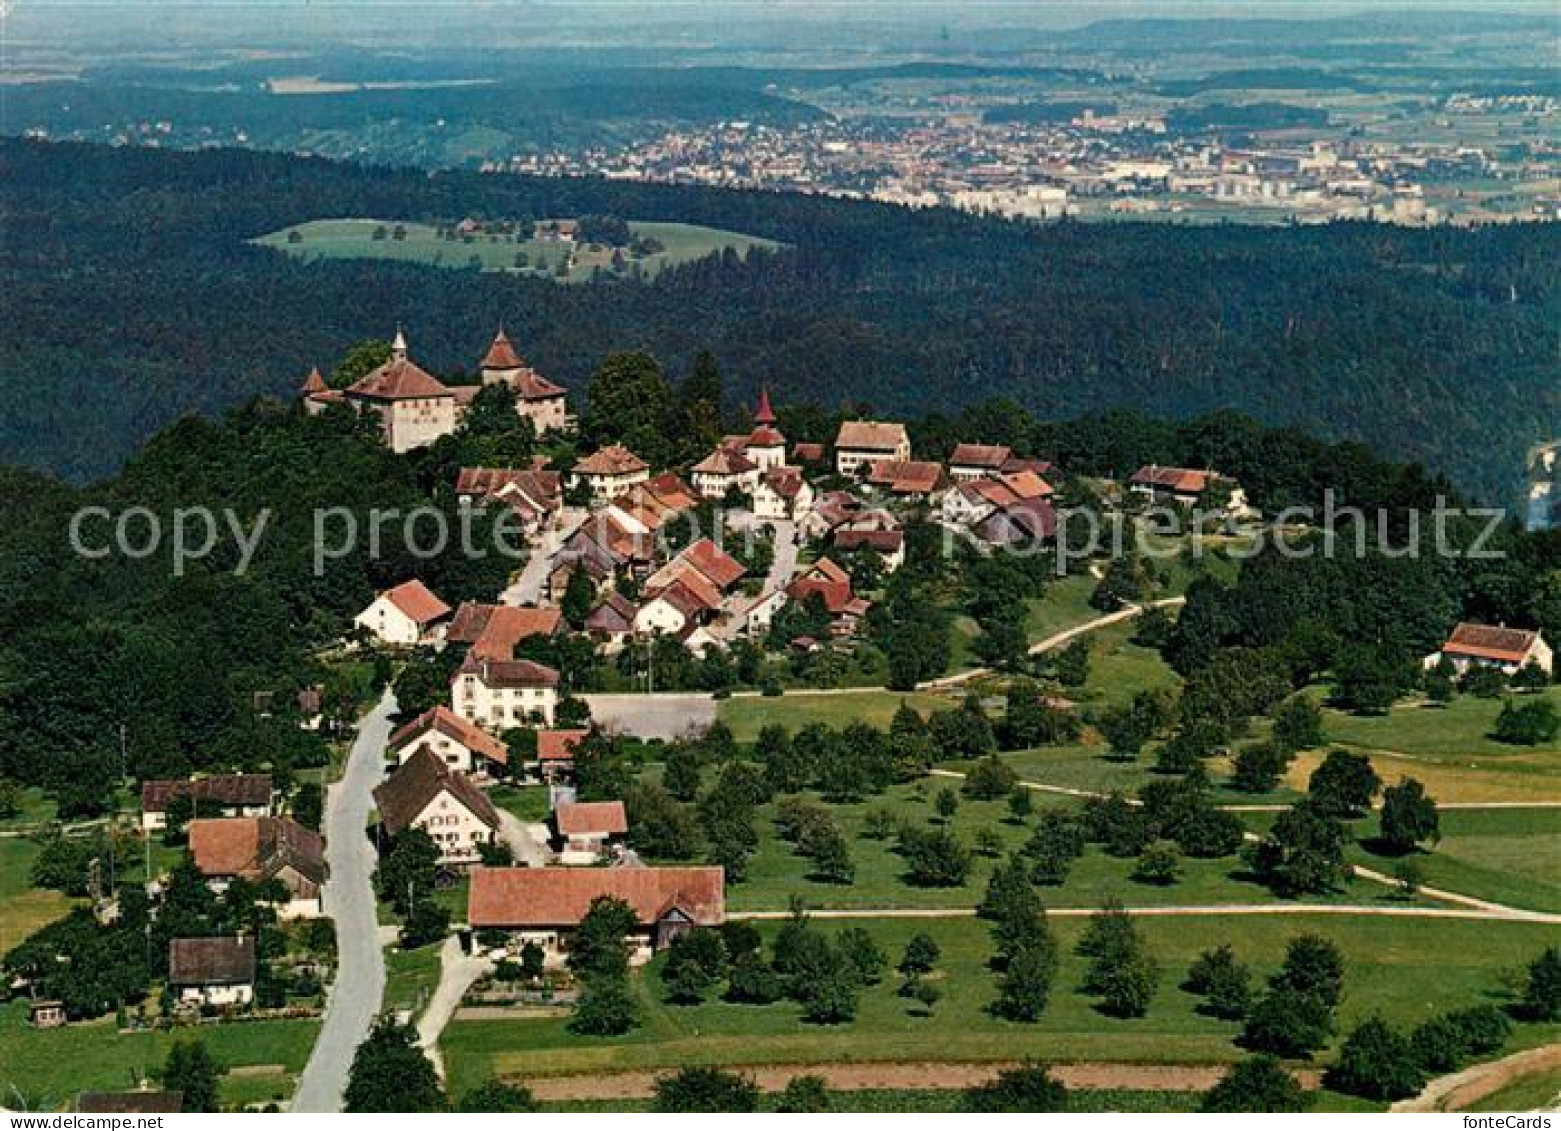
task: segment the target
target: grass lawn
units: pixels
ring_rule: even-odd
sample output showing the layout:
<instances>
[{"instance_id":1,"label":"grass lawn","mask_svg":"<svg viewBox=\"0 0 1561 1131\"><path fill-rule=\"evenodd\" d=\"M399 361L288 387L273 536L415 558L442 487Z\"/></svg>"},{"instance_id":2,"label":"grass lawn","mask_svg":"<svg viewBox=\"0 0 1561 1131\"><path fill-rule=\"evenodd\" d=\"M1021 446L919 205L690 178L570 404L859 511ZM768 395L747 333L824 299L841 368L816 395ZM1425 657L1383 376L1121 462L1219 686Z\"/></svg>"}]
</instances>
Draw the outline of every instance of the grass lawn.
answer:
<instances>
[{"instance_id":1,"label":"grass lawn","mask_svg":"<svg viewBox=\"0 0 1561 1131\"><path fill-rule=\"evenodd\" d=\"M290 1096L296 1076L305 1064L319 1027L315 1020L295 1020L240 1022L177 1029L170 1032L118 1034L111 1018L38 1033L27 1024L25 1003L17 1000L0 1007L0 1092L11 1098L18 1090L33 1106L54 1109L66 1106L83 1090L123 1090L133 1087L137 1077L151 1074L160 1068L174 1040L199 1038L230 1072L222 1081L223 1103L230 1105ZM278 1066L281 1072L235 1076L231 1070L249 1066Z\"/></svg>"},{"instance_id":2,"label":"grass lawn","mask_svg":"<svg viewBox=\"0 0 1561 1131\"><path fill-rule=\"evenodd\" d=\"M32 865L40 850L37 844L22 838L0 838L0 956L8 952L41 927L67 914L73 902L59 892L32 887L30 874Z\"/></svg>"},{"instance_id":3,"label":"grass lawn","mask_svg":"<svg viewBox=\"0 0 1561 1131\"><path fill-rule=\"evenodd\" d=\"M1163 778L1153 772L1153 754L1146 752L1133 762L1109 758L1107 747L1097 742L1060 747L1048 747L1005 753L1000 756L1016 770L1022 780L1098 793L1116 790L1132 795L1148 782ZM1218 759L1209 761L1209 769L1213 784L1210 794L1216 803L1234 805L1265 804L1288 804L1304 793L1305 779L1301 778L1299 790L1282 786L1266 794L1248 794L1221 785L1229 768ZM947 769L962 770L968 767L957 763L946 763Z\"/></svg>"},{"instance_id":4,"label":"grass lawn","mask_svg":"<svg viewBox=\"0 0 1561 1131\"><path fill-rule=\"evenodd\" d=\"M395 224L371 219L313 220L262 236L254 242L302 259L382 259L444 267L525 274L571 283L588 281L598 267L609 272L614 252L607 248L593 249L583 244L574 247L572 265L566 276L559 276L555 269L569 250L569 244L475 234L470 241L440 239L433 224L404 223L405 239L373 239L375 229ZM731 247L743 255L754 246L768 250L781 246L775 242L734 232L688 224L638 221L630 224L635 235L660 240L665 250L638 261L643 275L652 277L666 267L699 259ZM303 236L299 242L288 242L294 231ZM524 267L516 262L523 255Z\"/></svg>"},{"instance_id":5,"label":"grass lawn","mask_svg":"<svg viewBox=\"0 0 1561 1131\"><path fill-rule=\"evenodd\" d=\"M395 946L384 949L387 978L382 1007L387 1011L408 1010L415 1016L431 995L440 977L440 945L434 943L412 950L405 950ZM463 905L461 914L464 919L465 909Z\"/></svg>"},{"instance_id":6,"label":"grass lawn","mask_svg":"<svg viewBox=\"0 0 1561 1131\"><path fill-rule=\"evenodd\" d=\"M34 828L52 821L56 819L57 809L56 803L37 787L26 787L20 791L20 805L16 814L10 817L0 818L0 830L8 830Z\"/></svg>"},{"instance_id":7,"label":"grass lawn","mask_svg":"<svg viewBox=\"0 0 1561 1131\"><path fill-rule=\"evenodd\" d=\"M549 788L545 785L517 785L506 784L493 787L489 792L489 798L497 808L510 812L522 821L531 822L544 821L550 813Z\"/></svg>"},{"instance_id":8,"label":"grass lawn","mask_svg":"<svg viewBox=\"0 0 1561 1131\"><path fill-rule=\"evenodd\" d=\"M717 706L717 717L731 727L737 742L753 742L763 726L777 722L793 732L812 722L821 722L837 728L860 721L886 730L902 700L924 715L932 711L958 706L957 699L931 694L882 690L848 694L790 693L778 697L744 696L723 700Z\"/></svg>"},{"instance_id":9,"label":"grass lawn","mask_svg":"<svg viewBox=\"0 0 1561 1131\"><path fill-rule=\"evenodd\" d=\"M1085 637L1090 647L1090 664L1088 677L1082 689L1065 689L1063 694L1090 703L1126 702L1141 690L1177 687L1182 680L1157 651L1133 643L1134 625L1128 622L1104 628Z\"/></svg>"},{"instance_id":10,"label":"grass lawn","mask_svg":"<svg viewBox=\"0 0 1561 1131\"><path fill-rule=\"evenodd\" d=\"M1324 729L1330 743L1393 753L1458 767L1499 769L1512 774L1528 774L1551 780L1533 784L1552 788L1561 799L1561 747L1561 738L1533 748L1500 743L1489 736L1503 701L1462 695L1443 707L1422 703L1402 704L1384 716L1359 716L1332 709L1325 710ZM1561 711L1561 687L1553 687L1540 694ZM1519 703L1541 696L1517 696Z\"/></svg>"},{"instance_id":11,"label":"grass lawn","mask_svg":"<svg viewBox=\"0 0 1561 1131\"><path fill-rule=\"evenodd\" d=\"M1411 857L1422 871L1425 884L1533 910L1561 912L1561 809L1510 809L1506 810L1451 810L1440 813L1441 841L1432 848ZM1355 843L1351 850L1351 861L1390 873L1399 859L1368 852L1368 844ZM1356 836L1367 839L1378 831L1375 818L1357 824Z\"/></svg>"},{"instance_id":12,"label":"grass lawn","mask_svg":"<svg viewBox=\"0 0 1561 1131\"><path fill-rule=\"evenodd\" d=\"M1028 601L1027 636L1032 644L1103 615L1088 604L1088 599L1098 583L1096 579L1086 574L1077 574L1056 580L1048 585L1043 597Z\"/></svg>"},{"instance_id":13,"label":"grass lawn","mask_svg":"<svg viewBox=\"0 0 1561 1131\"><path fill-rule=\"evenodd\" d=\"M1505 973L1530 960L1551 941L1552 928L1539 924L1296 916L1247 917L1190 916L1139 922L1149 947L1161 962L1160 989L1146 1017L1127 1021L1103 1016L1078 988L1086 963L1072 951L1085 922L1058 919L1054 926L1064 957L1047 1011L1035 1026L1002 1021L986 1012L994 991L987 924L973 920L862 920L895 960L912 934L925 930L940 943L943 996L932 1019L910 1010L890 978L864 992L855 1022L831 1028L805 1024L793 1003L753 1008L714 1001L688 1008L664 1004L654 965L637 979L645 1014L642 1027L620 1038L600 1039L572 1035L560 1018L454 1022L444 1033L443 1048L457 1093L492 1073L517 1079L554 1074L671 1067L689 1064L757 1065L892 1061L985 1061L1031 1057L1058 1062L1110 1060L1146 1063L1215 1063L1237 1059L1236 1026L1198 1014L1195 998L1177 988L1190 962L1203 949L1228 940L1261 977L1277 967L1287 938L1310 930L1334 939L1347 956L1345 996L1339 1019L1342 1032L1373 1013L1409 1026L1443 1010L1503 999ZM1557 1039L1561 1025L1518 1027L1512 1046L1528 1047ZM826 931L845 924L820 922Z\"/></svg>"}]
</instances>

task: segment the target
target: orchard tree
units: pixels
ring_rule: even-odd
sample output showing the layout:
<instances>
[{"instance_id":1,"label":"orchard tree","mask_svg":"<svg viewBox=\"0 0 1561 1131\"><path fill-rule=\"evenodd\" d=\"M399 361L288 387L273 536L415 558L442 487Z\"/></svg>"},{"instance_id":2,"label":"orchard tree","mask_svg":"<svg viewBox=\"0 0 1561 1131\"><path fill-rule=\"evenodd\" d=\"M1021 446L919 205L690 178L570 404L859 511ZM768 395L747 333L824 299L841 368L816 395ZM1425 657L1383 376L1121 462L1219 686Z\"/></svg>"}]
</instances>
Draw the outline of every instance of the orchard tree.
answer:
<instances>
[{"instance_id":1,"label":"orchard tree","mask_svg":"<svg viewBox=\"0 0 1561 1131\"><path fill-rule=\"evenodd\" d=\"M1409 853L1421 842L1436 842L1440 838L1438 810L1435 801L1426 794L1423 786L1417 779L1405 778L1397 785L1387 787L1383 794L1383 803L1380 815L1380 839L1388 850L1395 853Z\"/></svg>"},{"instance_id":2,"label":"orchard tree","mask_svg":"<svg viewBox=\"0 0 1561 1131\"><path fill-rule=\"evenodd\" d=\"M1367 812L1382 783L1366 755L1339 750L1329 752L1309 779L1308 794L1312 807L1319 813L1329 817L1348 818Z\"/></svg>"},{"instance_id":3,"label":"orchard tree","mask_svg":"<svg viewBox=\"0 0 1561 1131\"><path fill-rule=\"evenodd\" d=\"M1343 1042L1337 1060L1325 1074L1325 1085L1337 1091L1378 1101L1392 1101L1416 1095L1425 1084L1425 1075L1411 1042L1379 1017L1372 1017L1355 1028Z\"/></svg>"},{"instance_id":4,"label":"orchard tree","mask_svg":"<svg viewBox=\"0 0 1561 1131\"><path fill-rule=\"evenodd\" d=\"M1292 1075L1283 1068L1278 1059L1269 1055L1257 1055L1236 1063L1204 1096L1199 1110L1212 1113L1297 1113L1307 1111L1311 1105L1311 1096Z\"/></svg>"}]
</instances>

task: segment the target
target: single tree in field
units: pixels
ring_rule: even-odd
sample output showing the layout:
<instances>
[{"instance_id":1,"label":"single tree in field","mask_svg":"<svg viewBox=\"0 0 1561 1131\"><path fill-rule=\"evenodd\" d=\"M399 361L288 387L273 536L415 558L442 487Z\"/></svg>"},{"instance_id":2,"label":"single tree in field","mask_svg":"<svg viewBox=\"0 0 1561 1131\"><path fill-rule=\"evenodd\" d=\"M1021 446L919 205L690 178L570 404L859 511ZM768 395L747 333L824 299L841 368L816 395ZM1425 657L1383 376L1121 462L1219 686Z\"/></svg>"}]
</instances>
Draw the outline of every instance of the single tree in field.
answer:
<instances>
[{"instance_id":1,"label":"single tree in field","mask_svg":"<svg viewBox=\"0 0 1561 1131\"><path fill-rule=\"evenodd\" d=\"M1066 1087L1050 1075L1044 1065L1025 1063L1019 1067L1000 1071L993 1080L965 1089L963 1106L967 1111L979 1113L1038 1113L1067 1111L1069 1098Z\"/></svg>"},{"instance_id":2,"label":"single tree in field","mask_svg":"<svg viewBox=\"0 0 1561 1131\"><path fill-rule=\"evenodd\" d=\"M1326 816L1344 818L1356 816L1368 810L1373 799L1381 787L1381 781L1365 755L1339 750L1329 751L1322 764L1312 773L1307 794L1315 810Z\"/></svg>"},{"instance_id":3,"label":"single tree in field","mask_svg":"<svg viewBox=\"0 0 1561 1131\"><path fill-rule=\"evenodd\" d=\"M1402 1099L1417 1094L1425 1083L1425 1073L1409 1040L1377 1016L1365 1021L1350 1033L1341 1047L1336 1061L1326 1074L1325 1083L1334 1090L1375 1100L1388 1101Z\"/></svg>"},{"instance_id":4,"label":"single tree in field","mask_svg":"<svg viewBox=\"0 0 1561 1131\"><path fill-rule=\"evenodd\" d=\"M159 1077L165 1089L183 1094L183 1110L190 1112L213 1113L219 1111L218 1096L219 1081L226 1070L216 1062L203 1042L199 1040L179 1040L172 1045Z\"/></svg>"},{"instance_id":5,"label":"single tree in field","mask_svg":"<svg viewBox=\"0 0 1561 1131\"><path fill-rule=\"evenodd\" d=\"M532 1092L526 1087L507 1083L491 1076L484 1083L462 1095L457 1106L458 1111L464 1113L530 1113L538 1110L537 1102Z\"/></svg>"},{"instance_id":6,"label":"single tree in field","mask_svg":"<svg viewBox=\"0 0 1561 1131\"><path fill-rule=\"evenodd\" d=\"M354 1055L344 1100L347 1112L391 1113L396 1112L436 1112L446 1109L446 1099L434 1067L418 1044L415 1032L411 1028L398 1025L389 1017L383 1017Z\"/></svg>"},{"instance_id":7,"label":"single tree in field","mask_svg":"<svg viewBox=\"0 0 1561 1131\"><path fill-rule=\"evenodd\" d=\"M1522 1010L1526 1016L1536 1021L1551 1022L1561 1019L1561 948L1549 947L1528 968L1526 985L1522 1001Z\"/></svg>"},{"instance_id":8,"label":"single tree in field","mask_svg":"<svg viewBox=\"0 0 1561 1131\"><path fill-rule=\"evenodd\" d=\"M926 974L934 969L941 955L940 947L932 937L924 932L917 932L908 942L900 962L897 968L901 974L908 976Z\"/></svg>"},{"instance_id":9,"label":"single tree in field","mask_svg":"<svg viewBox=\"0 0 1561 1131\"><path fill-rule=\"evenodd\" d=\"M758 1108L759 1088L752 1079L735 1073L709 1067L688 1067L671 1074L657 1078L655 1085L655 1109L661 1112L727 1114L753 1112Z\"/></svg>"},{"instance_id":10,"label":"single tree in field","mask_svg":"<svg viewBox=\"0 0 1561 1131\"><path fill-rule=\"evenodd\" d=\"M1258 1055L1239 1062L1203 1097L1201 1111L1216 1113L1296 1113L1306 1111L1311 1105L1311 1097L1295 1078L1272 1055Z\"/></svg>"},{"instance_id":11,"label":"single tree in field","mask_svg":"<svg viewBox=\"0 0 1561 1131\"><path fill-rule=\"evenodd\" d=\"M1413 850L1417 844L1428 841L1434 843L1439 839L1439 816L1435 801L1425 794L1423 785L1415 779L1405 778L1397 785L1388 787L1384 792L1380 820L1380 837L1385 847L1392 852L1407 853Z\"/></svg>"}]
</instances>

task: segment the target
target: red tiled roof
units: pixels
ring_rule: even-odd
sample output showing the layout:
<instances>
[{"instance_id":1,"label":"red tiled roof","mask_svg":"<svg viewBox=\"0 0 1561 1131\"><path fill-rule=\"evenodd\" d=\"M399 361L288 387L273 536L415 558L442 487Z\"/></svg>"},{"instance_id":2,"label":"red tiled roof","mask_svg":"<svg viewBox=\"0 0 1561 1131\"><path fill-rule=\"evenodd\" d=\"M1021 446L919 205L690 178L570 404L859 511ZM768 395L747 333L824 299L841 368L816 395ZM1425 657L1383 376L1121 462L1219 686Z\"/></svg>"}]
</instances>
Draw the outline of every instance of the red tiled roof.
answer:
<instances>
[{"instance_id":1,"label":"red tiled roof","mask_svg":"<svg viewBox=\"0 0 1561 1131\"><path fill-rule=\"evenodd\" d=\"M691 469L692 473L703 475L738 475L753 470L756 466L743 452L721 445Z\"/></svg>"},{"instance_id":2,"label":"red tiled roof","mask_svg":"<svg viewBox=\"0 0 1561 1131\"><path fill-rule=\"evenodd\" d=\"M562 609L507 606L497 606L492 612L471 648L472 654L489 659L511 660L517 643L532 636L555 636L563 625Z\"/></svg>"},{"instance_id":3,"label":"red tiled roof","mask_svg":"<svg viewBox=\"0 0 1561 1131\"><path fill-rule=\"evenodd\" d=\"M823 598L826 609L833 615L837 615L847 608L851 601L851 581L848 573L830 559L821 558L799 574L787 587L788 596L799 602L816 592Z\"/></svg>"},{"instance_id":4,"label":"red tiled roof","mask_svg":"<svg viewBox=\"0 0 1561 1131\"><path fill-rule=\"evenodd\" d=\"M319 834L289 819L273 817L247 818L194 819L188 827L188 849L198 871L206 877L240 876L252 880L273 878L285 867L290 867L316 884L323 882L325 875L323 840Z\"/></svg>"},{"instance_id":5,"label":"red tiled roof","mask_svg":"<svg viewBox=\"0 0 1561 1131\"><path fill-rule=\"evenodd\" d=\"M504 743L489 735L475 724L461 717L440 703L396 730L389 739L390 748L397 751L427 735L430 730L437 730L491 761L501 764L508 763L508 750Z\"/></svg>"},{"instance_id":6,"label":"red tiled roof","mask_svg":"<svg viewBox=\"0 0 1561 1131\"><path fill-rule=\"evenodd\" d=\"M785 443L785 436L773 426L761 424L750 433L745 442L747 447L782 447Z\"/></svg>"},{"instance_id":7,"label":"red tiled roof","mask_svg":"<svg viewBox=\"0 0 1561 1131\"><path fill-rule=\"evenodd\" d=\"M642 459L622 445L613 444L597 450L575 464L573 469L576 474L617 476L648 470L649 465Z\"/></svg>"},{"instance_id":8,"label":"red tiled roof","mask_svg":"<svg viewBox=\"0 0 1561 1131\"><path fill-rule=\"evenodd\" d=\"M566 803L558 806L554 815L555 825L562 835L579 835L596 833L611 834L625 834L628 830L628 823L624 804L621 800L584 803Z\"/></svg>"},{"instance_id":9,"label":"red tiled roof","mask_svg":"<svg viewBox=\"0 0 1561 1131\"><path fill-rule=\"evenodd\" d=\"M450 614L451 609L418 579L411 579L386 591L381 595L419 626L428 624Z\"/></svg>"},{"instance_id":10,"label":"red tiled roof","mask_svg":"<svg viewBox=\"0 0 1561 1131\"><path fill-rule=\"evenodd\" d=\"M701 538L688 546L677 556L691 564L720 588L725 589L742 577L746 571L745 567L733 557L726 553L709 538Z\"/></svg>"},{"instance_id":11,"label":"red tiled roof","mask_svg":"<svg viewBox=\"0 0 1561 1131\"><path fill-rule=\"evenodd\" d=\"M942 477L943 470L940 464L928 461L900 460L884 460L873 463L868 482L875 485L888 486L894 493L919 494L929 493L936 489Z\"/></svg>"},{"instance_id":12,"label":"red tiled roof","mask_svg":"<svg viewBox=\"0 0 1561 1131\"><path fill-rule=\"evenodd\" d=\"M908 437L903 424L868 421L846 421L841 424L835 444L836 449L893 452L908 444Z\"/></svg>"},{"instance_id":13,"label":"red tiled roof","mask_svg":"<svg viewBox=\"0 0 1561 1131\"><path fill-rule=\"evenodd\" d=\"M753 418L757 425L773 425L776 421L776 417L772 409L767 387L761 387L759 402Z\"/></svg>"},{"instance_id":14,"label":"red tiled roof","mask_svg":"<svg viewBox=\"0 0 1561 1131\"><path fill-rule=\"evenodd\" d=\"M1131 485L1148 487L1180 494L1201 494L1215 475L1211 472L1192 469L1146 465L1134 473L1130 480Z\"/></svg>"},{"instance_id":15,"label":"red tiled roof","mask_svg":"<svg viewBox=\"0 0 1561 1131\"><path fill-rule=\"evenodd\" d=\"M74 1111L84 1114L165 1114L182 1112L183 1093L178 1091L136 1090L125 1092L83 1092L77 1098Z\"/></svg>"},{"instance_id":16,"label":"red tiled roof","mask_svg":"<svg viewBox=\"0 0 1561 1131\"><path fill-rule=\"evenodd\" d=\"M586 630L613 633L630 631L637 611L633 603L621 594L614 591L592 610L585 619L584 626Z\"/></svg>"},{"instance_id":17,"label":"red tiled roof","mask_svg":"<svg viewBox=\"0 0 1561 1131\"><path fill-rule=\"evenodd\" d=\"M567 867L516 868L476 868L471 874L467 920L474 929L577 926L595 898L606 896L622 900L633 909L639 924L650 926L675 909L683 911L698 925L715 926L724 921L724 873L720 867L571 868Z\"/></svg>"},{"instance_id":18,"label":"red tiled roof","mask_svg":"<svg viewBox=\"0 0 1561 1131\"><path fill-rule=\"evenodd\" d=\"M1490 626L1461 621L1454 629L1442 650L1447 653L1508 663L1521 663L1527 659L1539 636L1538 631L1498 626Z\"/></svg>"},{"instance_id":19,"label":"red tiled roof","mask_svg":"<svg viewBox=\"0 0 1561 1131\"><path fill-rule=\"evenodd\" d=\"M1047 497L1055 494L1054 488L1036 473L1030 469L1001 475L1001 482L1015 493L1018 498L1024 500Z\"/></svg>"},{"instance_id":20,"label":"red tiled roof","mask_svg":"<svg viewBox=\"0 0 1561 1131\"><path fill-rule=\"evenodd\" d=\"M948 460L950 466L969 467L977 467L996 472L1002 469L1011 456L1011 449L1006 446L994 445L966 444L962 443L956 446Z\"/></svg>"},{"instance_id":21,"label":"red tiled roof","mask_svg":"<svg viewBox=\"0 0 1561 1131\"><path fill-rule=\"evenodd\" d=\"M306 396L327 391L328 387L322 376L318 367L312 367L299 391Z\"/></svg>"},{"instance_id":22,"label":"red tiled roof","mask_svg":"<svg viewBox=\"0 0 1561 1131\"><path fill-rule=\"evenodd\" d=\"M165 812L173 799L182 796L194 797L197 807L204 804L232 807L251 807L269 805L272 792L272 778L268 775L238 774L220 774L194 780L148 780L142 784L141 803L143 811L148 813Z\"/></svg>"},{"instance_id":23,"label":"red tiled roof","mask_svg":"<svg viewBox=\"0 0 1561 1131\"><path fill-rule=\"evenodd\" d=\"M793 457L800 463L815 463L821 461L824 455L824 445L819 443L799 442L793 446Z\"/></svg>"},{"instance_id":24,"label":"red tiled roof","mask_svg":"<svg viewBox=\"0 0 1561 1131\"><path fill-rule=\"evenodd\" d=\"M540 762L564 763L572 762L574 755L574 748L590 734L586 729L537 730L537 755Z\"/></svg>"},{"instance_id":25,"label":"red tiled roof","mask_svg":"<svg viewBox=\"0 0 1561 1131\"><path fill-rule=\"evenodd\" d=\"M441 794L447 793L482 823L495 830L500 826L500 818L492 802L466 775L451 768L427 746L420 746L392 775L373 790L373 797L386 831L395 836L410 827Z\"/></svg>"},{"instance_id":26,"label":"red tiled roof","mask_svg":"<svg viewBox=\"0 0 1561 1131\"><path fill-rule=\"evenodd\" d=\"M506 334L501 327L480 363L480 367L485 369L506 370L524 368L525 363L516 352Z\"/></svg>"},{"instance_id":27,"label":"red tiled roof","mask_svg":"<svg viewBox=\"0 0 1561 1131\"><path fill-rule=\"evenodd\" d=\"M378 400L424 399L454 396L452 390L406 357L395 357L368 374L346 390L347 395Z\"/></svg>"}]
</instances>

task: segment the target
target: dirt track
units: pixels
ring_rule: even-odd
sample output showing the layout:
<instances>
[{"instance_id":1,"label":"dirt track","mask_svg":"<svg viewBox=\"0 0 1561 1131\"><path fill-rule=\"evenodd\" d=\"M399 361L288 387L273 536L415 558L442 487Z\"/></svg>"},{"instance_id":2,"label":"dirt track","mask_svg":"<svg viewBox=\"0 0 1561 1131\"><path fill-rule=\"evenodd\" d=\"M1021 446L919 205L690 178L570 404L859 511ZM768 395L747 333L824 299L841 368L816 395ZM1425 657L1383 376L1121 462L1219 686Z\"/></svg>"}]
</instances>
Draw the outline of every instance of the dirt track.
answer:
<instances>
[{"instance_id":1,"label":"dirt track","mask_svg":"<svg viewBox=\"0 0 1561 1131\"><path fill-rule=\"evenodd\" d=\"M1458 1111L1499 1090L1522 1076L1561 1069L1561 1045L1550 1045L1524 1051L1498 1060L1475 1065L1461 1071L1432 1080L1418 1096L1394 1104L1390 1110L1397 1112L1447 1112Z\"/></svg>"},{"instance_id":2,"label":"dirt track","mask_svg":"<svg viewBox=\"0 0 1561 1131\"><path fill-rule=\"evenodd\" d=\"M847 1091L889 1089L959 1089L984 1082L1013 1063L959 1063L915 1062L824 1065L774 1065L739 1069L754 1080L764 1092L780 1091L795 1075L821 1076L832 1090ZM1224 1075L1224 1066L1085 1063L1053 1066L1053 1075L1071 1088L1173 1091L1205 1091ZM612 1074L528 1079L526 1083L540 1100L549 1102L617 1099L642 1099L652 1097L656 1073L647 1070ZM1319 1076L1314 1070L1297 1073L1305 1087L1316 1087Z\"/></svg>"}]
</instances>

